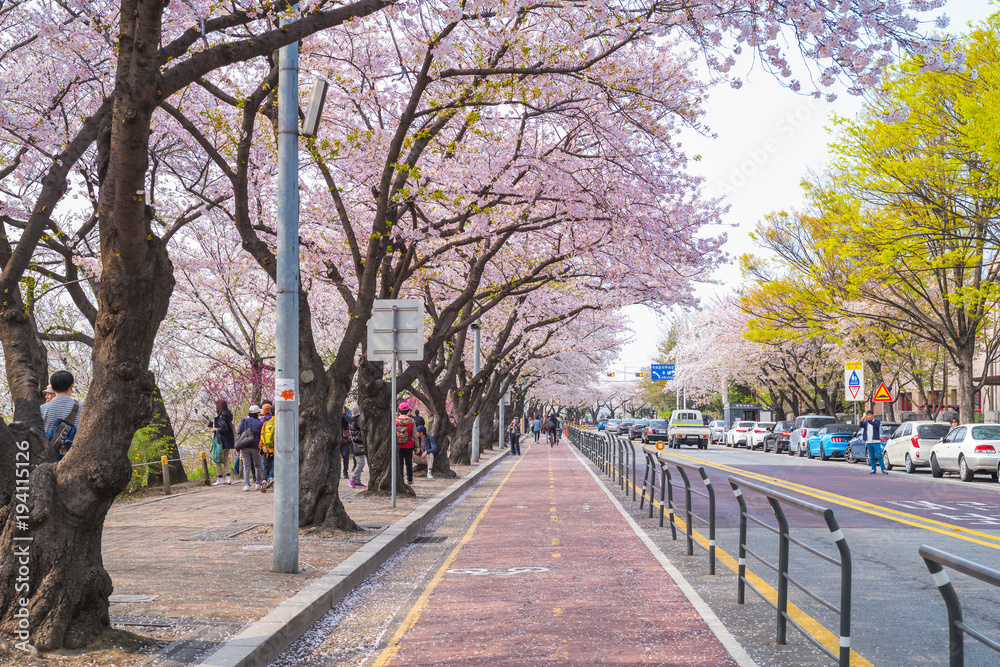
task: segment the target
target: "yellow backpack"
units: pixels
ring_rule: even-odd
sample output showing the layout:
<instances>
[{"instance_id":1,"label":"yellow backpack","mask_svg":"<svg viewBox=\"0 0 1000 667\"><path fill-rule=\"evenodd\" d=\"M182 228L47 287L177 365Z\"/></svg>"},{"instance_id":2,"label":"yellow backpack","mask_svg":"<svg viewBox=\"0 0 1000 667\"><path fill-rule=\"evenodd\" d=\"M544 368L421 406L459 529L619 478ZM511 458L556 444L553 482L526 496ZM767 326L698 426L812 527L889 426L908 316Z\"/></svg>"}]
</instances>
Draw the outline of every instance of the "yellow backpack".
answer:
<instances>
[{"instance_id":1,"label":"yellow backpack","mask_svg":"<svg viewBox=\"0 0 1000 667\"><path fill-rule=\"evenodd\" d=\"M261 432L259 447L262 453L265 455L273 456L274 452L274 433L276 417L273 416L264 423Z\"/></svg>"}]
</instances>

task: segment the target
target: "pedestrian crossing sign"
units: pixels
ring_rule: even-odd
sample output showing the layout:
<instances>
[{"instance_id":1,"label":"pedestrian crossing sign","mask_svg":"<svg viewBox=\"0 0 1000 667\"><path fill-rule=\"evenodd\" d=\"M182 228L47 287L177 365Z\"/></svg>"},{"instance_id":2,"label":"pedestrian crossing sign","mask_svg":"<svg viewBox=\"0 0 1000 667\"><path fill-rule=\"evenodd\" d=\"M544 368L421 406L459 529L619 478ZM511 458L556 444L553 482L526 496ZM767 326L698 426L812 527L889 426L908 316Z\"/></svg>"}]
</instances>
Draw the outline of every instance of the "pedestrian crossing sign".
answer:
<instances>
[{"instance_id":1,"label":"pedestrian crossing sign","mask_svg":"<svg viewBox=\"0 0 1000 667\"><path fill-rule=\"evenodd\" d=\"M881 383L872 400L876 402L892 402L894 399L890 392L884 383Z\"/></svg>"}]
</instances>

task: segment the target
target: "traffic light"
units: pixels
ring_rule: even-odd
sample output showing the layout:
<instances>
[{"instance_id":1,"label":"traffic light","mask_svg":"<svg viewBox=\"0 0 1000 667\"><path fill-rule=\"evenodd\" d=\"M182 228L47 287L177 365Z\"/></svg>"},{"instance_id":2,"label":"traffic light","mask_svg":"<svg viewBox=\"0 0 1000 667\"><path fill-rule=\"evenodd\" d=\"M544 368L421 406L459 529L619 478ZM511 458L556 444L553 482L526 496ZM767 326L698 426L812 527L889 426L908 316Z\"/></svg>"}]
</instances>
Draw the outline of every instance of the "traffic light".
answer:
<instances>
[{"instance_id":1,"label":"traffic light","mask_svg":"<svg viewBox=\"0 0 1000 667\"><path fill-rule=\"evenodd\" d=\"M644 376L643 372L637 372L636 374L635 372L635 377L640 378L641 378Z\"/></svg>"},{"instance_id":2,"label":"traffic light","mask_svg":"<svg viewBox=\"0 0 1000 667\"><path fill-rule=\"evenodd\" d=\"M613 377L615 376L615 372L610 372L606 375L608 375L608 377Z\"/></svg>"}]
</instances>

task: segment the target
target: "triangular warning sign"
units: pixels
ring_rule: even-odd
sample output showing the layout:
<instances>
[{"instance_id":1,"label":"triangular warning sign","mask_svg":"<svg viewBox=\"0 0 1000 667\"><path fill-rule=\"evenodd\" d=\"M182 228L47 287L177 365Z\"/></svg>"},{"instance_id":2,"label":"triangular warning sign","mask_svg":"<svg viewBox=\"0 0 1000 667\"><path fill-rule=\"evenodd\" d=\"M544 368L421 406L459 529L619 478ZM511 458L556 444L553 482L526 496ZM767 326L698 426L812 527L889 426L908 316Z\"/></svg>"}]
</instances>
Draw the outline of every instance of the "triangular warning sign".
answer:
<instances>
[{"instance_id":1,"label":"triangular warning sign","mask_svg":"<svg viewBox=\"0 0 1000 667\"><path fill-rule=\"evenodd\" d=\"M881 383L872 400L876 402L891 402L894 400L890 392L884 383Z\"/></svg>"},{"instance_id":2,"label":"triangular warning sign","mask_svg":"<svg viewBox=\"0 0 1000 667\"><path fill-rule=\"evenodd\" d=\"M851 393L852 397L856 399L860 390L860 386L849 386L848 388Z\"/></svg>"}]
</instances>

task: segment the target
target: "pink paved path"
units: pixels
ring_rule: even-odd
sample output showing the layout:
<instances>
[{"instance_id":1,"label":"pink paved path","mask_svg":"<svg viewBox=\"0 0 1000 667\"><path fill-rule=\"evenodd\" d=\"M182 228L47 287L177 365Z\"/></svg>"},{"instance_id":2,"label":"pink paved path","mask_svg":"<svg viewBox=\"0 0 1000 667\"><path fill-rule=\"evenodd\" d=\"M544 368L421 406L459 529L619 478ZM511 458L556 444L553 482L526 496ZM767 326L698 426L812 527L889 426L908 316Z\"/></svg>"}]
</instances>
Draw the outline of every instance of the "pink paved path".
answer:
<instances>
[{"instance_id":1,"label":"pink paved path","mask_svg":"<svg viewBox=\"0 0 1000 667\"><path fill-rule=\"evenodd\" d=\"M527 450L474 533L432 594L416 625L403 638L393 665L536 665L540 664L673 665L732 665L736 664L676 584L646 548L564 440L552 449L543 442ZM537 567L545 570L510 574L510 568ZM470 567L487 571L486 575L469 574Z\"/></svg>"}]
</instances>

